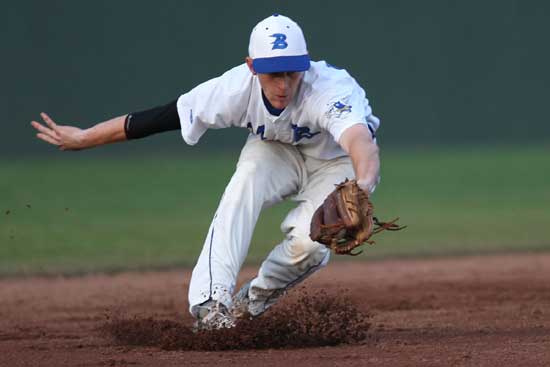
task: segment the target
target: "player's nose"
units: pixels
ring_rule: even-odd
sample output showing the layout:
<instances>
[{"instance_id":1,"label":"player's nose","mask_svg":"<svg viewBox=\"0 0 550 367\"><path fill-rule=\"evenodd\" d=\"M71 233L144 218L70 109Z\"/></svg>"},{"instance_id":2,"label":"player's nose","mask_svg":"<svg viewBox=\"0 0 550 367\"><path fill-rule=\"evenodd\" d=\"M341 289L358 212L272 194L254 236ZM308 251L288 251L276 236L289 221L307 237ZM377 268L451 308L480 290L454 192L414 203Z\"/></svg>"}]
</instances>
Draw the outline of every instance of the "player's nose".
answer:
<instances>
[{"instance_id":1,"label":"player's nose","mask_svg":"<svg viewBox=\"0 0 550 367\"><path fill-rule=\"evenodd\" d=\"M290 85L290 79L288 75L284 74L279 78L277 78L277 87L278 87L280 91L286 91L289 89Z\"/></svg>"}]
</instances>

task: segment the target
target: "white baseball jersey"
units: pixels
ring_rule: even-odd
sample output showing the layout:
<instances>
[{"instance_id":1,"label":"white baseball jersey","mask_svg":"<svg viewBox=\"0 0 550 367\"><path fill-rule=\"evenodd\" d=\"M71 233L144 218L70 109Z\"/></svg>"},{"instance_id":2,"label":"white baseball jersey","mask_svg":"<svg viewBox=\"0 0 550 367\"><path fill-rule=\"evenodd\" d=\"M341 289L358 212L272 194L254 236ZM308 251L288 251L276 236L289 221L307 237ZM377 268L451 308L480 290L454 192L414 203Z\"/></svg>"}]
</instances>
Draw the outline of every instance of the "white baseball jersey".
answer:
<instances>
[{"instance_id":1,"label":"white baseball jersey","mask_svg":"<svg viewBox=\"0 0 550 367\"><path fill-rule=\"evenodd\" d=\"M179 97L177 104L183 139L187 144L195 145L208 128L216 129L235 126L247 128L253 136L252 139L273 140L298 146L302 154L319 159L331 159L347 155L337 143L344 130L353 125L360 123L366 124L373 135L379 126L379 119L373 115L364 91L345 70L332 67L324 61L312 62L310 69L305 72L303 79L295 97L279 116L271 115L263 102L261 88L258 78L251 73L246 64L235 67L218 77L205 82Z\"/></svg>"}]
</instances>

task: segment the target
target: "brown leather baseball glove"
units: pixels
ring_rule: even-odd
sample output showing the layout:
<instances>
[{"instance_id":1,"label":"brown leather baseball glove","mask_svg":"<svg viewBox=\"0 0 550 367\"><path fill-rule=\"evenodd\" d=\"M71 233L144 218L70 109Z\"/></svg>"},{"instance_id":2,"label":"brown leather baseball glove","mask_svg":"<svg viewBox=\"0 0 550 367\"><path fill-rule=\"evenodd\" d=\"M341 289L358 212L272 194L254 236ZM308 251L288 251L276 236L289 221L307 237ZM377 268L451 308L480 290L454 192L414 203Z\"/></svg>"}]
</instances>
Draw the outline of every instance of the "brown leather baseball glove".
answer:
<instances>
[{"instance_id":1,"label":"brown leather baseball glove","mask_svg":"<svg viewBox=\"0 0 550 367\"><path fill-rule=\"evenodd\" d=\"M395 224L399 218L386 222L380 222L373 214L373 206L366 192L361 189L355 180L347 180L337 185L335 190L327 196L323 203L315 212L312 218L310 230L310 238L325 245L336 253L355 256L363 252L351 252L357 247L365 243L374 244L374 241L370 240L371 236L385 230L396 231L406 227Z\"/></svg>"}]
</instances>

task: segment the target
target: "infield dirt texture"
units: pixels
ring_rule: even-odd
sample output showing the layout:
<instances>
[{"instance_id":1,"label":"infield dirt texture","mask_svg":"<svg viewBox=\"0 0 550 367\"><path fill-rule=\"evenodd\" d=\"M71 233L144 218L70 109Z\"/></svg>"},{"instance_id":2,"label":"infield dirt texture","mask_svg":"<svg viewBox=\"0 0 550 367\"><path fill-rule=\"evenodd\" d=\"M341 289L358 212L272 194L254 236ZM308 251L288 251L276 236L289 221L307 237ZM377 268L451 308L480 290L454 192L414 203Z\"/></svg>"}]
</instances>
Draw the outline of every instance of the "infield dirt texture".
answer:
<instances>
[{"instance_id":1,"label":"infield dirt texture","mask_svg":"<svg viewBox=\"0 0 550 367\"><path fill-rule=\"evenodd\" d=\"M302 305L302 289L292 290L285 300L264 315L263 319L243 325L240 331L224 331L220 334L193 335L189 330L192 321L187 312L186 290L189 270L163 272L127 273L111 276L5 279L0 281L0 366L183 366L187 365L248 366L364 366L546 366L550 358L550 254L534 254L498 255L426 260L395 260L350 263L334 262L306 282L309 306ZM253 274L253 269L246 268L241 277L242 282ZM273 346L266 345L267 336L272 338ZM321 318L327 323L319 326Z\"/></svg>"}]
</instances>

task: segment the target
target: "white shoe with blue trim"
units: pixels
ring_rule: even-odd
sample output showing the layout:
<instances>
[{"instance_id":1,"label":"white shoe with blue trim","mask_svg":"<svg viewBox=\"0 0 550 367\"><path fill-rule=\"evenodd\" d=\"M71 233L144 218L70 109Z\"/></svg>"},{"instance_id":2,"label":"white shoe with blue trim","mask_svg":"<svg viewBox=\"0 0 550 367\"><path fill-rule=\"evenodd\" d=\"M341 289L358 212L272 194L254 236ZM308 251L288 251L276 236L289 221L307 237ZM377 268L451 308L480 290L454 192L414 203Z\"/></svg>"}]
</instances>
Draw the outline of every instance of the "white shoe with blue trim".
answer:
<instances>
[{"instance_id":1,"label":"white shoe with blue trim","mask_svg":"<svg viewBox=\"0 0 550 367\"><path fill-rule=\"evenodd\" d=\"M209 300L198 307L197 321L195 322L194 329L195 331L208 330L213 330L227 328L231 328L235 326L235 319L226 306L219 302L213 300Z\"/></svg>"}]
</instances>

